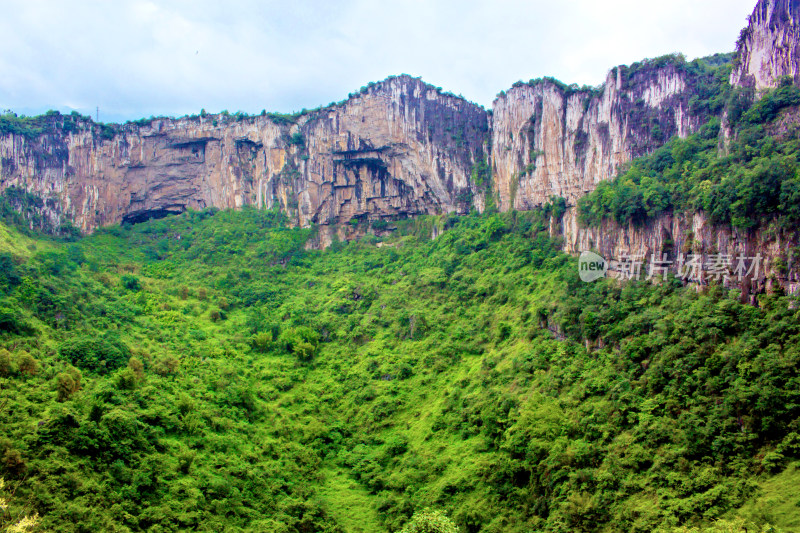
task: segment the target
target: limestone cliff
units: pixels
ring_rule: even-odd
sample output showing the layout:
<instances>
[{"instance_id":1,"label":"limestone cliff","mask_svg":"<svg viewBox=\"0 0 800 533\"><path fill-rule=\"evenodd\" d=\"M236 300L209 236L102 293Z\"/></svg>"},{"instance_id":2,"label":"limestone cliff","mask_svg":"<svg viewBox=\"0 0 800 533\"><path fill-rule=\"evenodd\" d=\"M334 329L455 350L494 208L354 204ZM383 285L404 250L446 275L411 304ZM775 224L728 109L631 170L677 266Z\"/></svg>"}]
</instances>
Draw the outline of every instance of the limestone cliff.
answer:
<instances>
[{"instance_id":1,"label":"limestone cliff","mask_svg":"<svg viewBox=\"0 0 800 533\"><path fill-rule=\"evenodd\" d=\"M633 274L638 279L646 279L651 273L660 278L662 268L666 269L670 276L675 275L695 284L706 285L712 278L729 287L742 287L746 293L754 294L781 287L791 294L800 294L800 271L791 253L799 246L795 235L785 235L771 228L761 228L750 231L739 231L730 227L722 227L711 224L703 213L667 213L641 226L630 224L623 226L609 220L597 227L581 228L577 221L576 208L568 209L559 227L553 229L564 237L564 251L575 254L594 249L610 262L610 276L627 278ZM698 259L697 275L691 275L688 269L680 272L681 260L686 264L692 256ZM714 264L727 263L727 277L714 273ZM639 274L631 272L630 266L640 262ZM746 270L737 273L736 269L742 260Z\"/></svg>"},{"instance_id":2,"label":"limestone cliff","mask_svg":"<svg viewBox=\"0 0 800 533\"><path fill-rule=\"evenodd\" d=\"M735 65L731 75L731 86L753 87L758 91L776 87L780 78L784 76L791 76L797 85L800 81L800 0L760 0L749 18L749 25L742 30L737 46Z\"/></svg>"},{"instance_id":3,"label":"limestone cliff","mask_svg":"<svg viewBox=\"0 0 800 533\"><path fill-rule=\"evenodd\" d=\"M551 196L564 197L570 203L594 189L598 182L612 178L620 164L653 151L673 135L686 136L709 118L703 112L691 112L689 103L697 80L684 67L681 58L671 58L657 62L645 62L631 68L623 66L613 69L600 89L581 89L545 79L516 85L494 102L492 125L492 162L496 188L502 209L528 209L546 203Z\"/></svg>"},{"instance_id":4,"label":"limestone cliff","mask_svg":"<svg viewBox=\"0 0 800 533\"><path fill-rule=\"evenodd\" d=\"M216 115L178 119L157 119L143 125L131 124L104 129L85 123L64 127L68 120L54 116L45 133L33 137L16 134L0 135L0 187L17 186L58 202L64 213L86 232L111 223L138 221L167 213L207 207L237 208L247 204L268 208L276 205L287 212L296 225L344 223L355 217L382 217L468 211L474 192L468 176L476 160L484 157L488 135L488 115L482 108L441 91L407 75L372 85L345 101L289 120L269 116L247 117Z\"/></svg>"},{"instance_id":5,"label":"limestone cliff","mask_svg":"<svg viewBox=\"0 0 800 533\"><path fill-rule=\"evenodd\" d=\"M247 205L285 210L294 224L337 226L354 218L397 217L484 209L485 184L470 181L473 166L491 154L494 190L501 209L528 209L546 202L550 196L563 196L571 202L612 176L620 164L654 149L671 136L690 133L708 117L691 109L689 102L696 79L678 61L664 60L613 69L601 89L576 89L551 80L517 85L495 102L492 117L484 109L404 75L368 87L343 102L296 117L208 115L178 119L160 119L104 128L86 121L75 124L62 117L52 116L43 134L31 136L16 134L0 134L0 189L16 185L46 198L84 231L119 222L135 222L164 214L207 207L236 208Z\"/></svg>"}]
</instances>

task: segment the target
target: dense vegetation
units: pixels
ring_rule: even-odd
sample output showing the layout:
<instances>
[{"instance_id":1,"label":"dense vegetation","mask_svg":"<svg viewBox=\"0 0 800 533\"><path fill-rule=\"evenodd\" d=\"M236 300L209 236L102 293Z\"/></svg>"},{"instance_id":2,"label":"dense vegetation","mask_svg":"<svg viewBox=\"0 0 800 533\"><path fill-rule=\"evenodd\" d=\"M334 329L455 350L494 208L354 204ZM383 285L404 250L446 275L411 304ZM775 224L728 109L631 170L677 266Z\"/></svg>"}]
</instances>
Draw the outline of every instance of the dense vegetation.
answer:
<instances>
[{"instance_id":1,"label":"dense vegetation","mask_svg":"<svg viewBox=\"0 0 800 533\"><path fill-rule=\"evenodd\" d=\"M613 220L621 224L641 224L665 212L704 212L713 223L748 229L774 221L780 229L795 230L800 222L800 143L794 112L784 116L783 110L795 111L800 103L800 90L788 79L779 88L769 91L754 103L746 91L726 89L710 100L718 103L723 95L727 102L727 117L732 133L724 150L720 150L720 121L716 118L701 128L699 132L684 139L675 138L649 156L636 160L614 180L601 183L596 190L579 201L579 213L584 224L596 225L605 220Z\"/></svg>"},{"instance_id":2,"label":"dense vegetation","mask_svg":"<svg viewBox=\"0 0 800 533\"><path fill-rule=\"evenodd\" d=\"M675 283L580 283L574 263L546 233L545 212L430 218L398 222L393 237L382 243L374 236L321 251L304 250L313 230L288 229L279 213L249 209L237 212L191 212L130 227L113 227L71 243L29 237L4 226L0 236L0 474L14 491L1 521L38 512L42 529L57 531L454 531L451 519L462 532L585 531L662 531L707 526L717 518L756 529L767 523L797 529L796 462L800 449L800 313L787 296L763 295L757 307L738 304L737 295L712 285L699 293ZM434 225L444 232L434 240L429 239Z\"/></svg>"}]
</instances>

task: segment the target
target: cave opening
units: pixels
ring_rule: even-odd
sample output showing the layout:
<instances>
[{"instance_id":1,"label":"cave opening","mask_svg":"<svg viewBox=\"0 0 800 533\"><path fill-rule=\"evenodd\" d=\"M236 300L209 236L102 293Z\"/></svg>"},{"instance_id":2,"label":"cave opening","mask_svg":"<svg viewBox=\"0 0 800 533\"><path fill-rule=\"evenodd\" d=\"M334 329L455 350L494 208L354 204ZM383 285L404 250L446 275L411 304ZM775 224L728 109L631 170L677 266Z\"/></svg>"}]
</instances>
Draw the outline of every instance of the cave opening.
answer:
<instances>
[{"instance_id":1,"label":"cave opening","mask_svg":"<svg viewBox=\"0 0 800 533\"><path fill-rule=\"evenodd\" d=\"M160 219L172 215L182 214L186 210L184 206L171 206L169 207L137 211L125 215L122 220L122 224L138 224L153 219Z\"/></svg>"}]
</instances>

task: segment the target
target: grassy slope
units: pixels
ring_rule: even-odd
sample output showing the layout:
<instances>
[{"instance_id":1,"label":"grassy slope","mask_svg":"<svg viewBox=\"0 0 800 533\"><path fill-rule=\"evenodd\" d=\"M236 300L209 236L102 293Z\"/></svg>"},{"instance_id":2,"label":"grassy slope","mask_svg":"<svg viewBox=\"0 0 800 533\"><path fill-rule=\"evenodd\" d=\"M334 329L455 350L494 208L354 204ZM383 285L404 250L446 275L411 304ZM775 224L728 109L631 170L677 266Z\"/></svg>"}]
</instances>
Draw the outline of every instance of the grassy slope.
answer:
<instances>
[{"instance_id":1,"label":"grassy slope","mask_svg":"<svg viewBox=\"0 0 800 533\"><path fill-rule=\"evenodd\" d=\"M44 240L39 240L21 235L13 229L8 227L4 224L0 224L0 253L7 253L13 256L24 259L39 251L47 250L52 248L52 243Z\"/></svg>"},{"instance_id":2,"label":"grassy slope","mask_svg":"<svg viewBox=\"0 0 800 533\"><path fill-rule=\"evenodd\" d=\"M760 480L757 494L739 510L735 514L755 521L779 524L787 531L800 531L800 496L797 491L800 486L800 467L799 463L793 463L784 471L777 475Z\"/></svg>"},{"instance_id":3,"label":"grassy slope","mask_svg":"<svg viewBox=\"0 0 800 533\"><path fill-rule=\"evenodd\" d=\"M798 451L798 317L785 298L764 297L762 309L744 307L718 287L702 295L676 286L580 284L572 261L539 231L544 227L537 213L419 220L403 224L390 247L377 248L372 241L335 246L325 252L302 251L307 231L282 229L276 213L245 212L191 213L126 229L110 229L73 244L50 244L34 255L28 240L9 230L9 248L21 264L5 275L3 307L11 310L16 326L2 333L12 366L0 380L3 475L19 485L14 502L42 512L47 527L61 531L199 531L397 531L414 510L430 505L446 509L465 531L649 531L705 523L747 504L740 513L758 526L770 520L791 530L798 509L794 501L769 517L752 510L784 492L791 473L779 473ZM61 353L74 340L102 339L105 358L120 341L143 367L91 370L83 363L80 389L57 398L62 373L74 372ZM433 223L450 228L433 242L426 239ZM38 372L24 372L25 352L37 359Z\"/></svg>"}]
</instances>

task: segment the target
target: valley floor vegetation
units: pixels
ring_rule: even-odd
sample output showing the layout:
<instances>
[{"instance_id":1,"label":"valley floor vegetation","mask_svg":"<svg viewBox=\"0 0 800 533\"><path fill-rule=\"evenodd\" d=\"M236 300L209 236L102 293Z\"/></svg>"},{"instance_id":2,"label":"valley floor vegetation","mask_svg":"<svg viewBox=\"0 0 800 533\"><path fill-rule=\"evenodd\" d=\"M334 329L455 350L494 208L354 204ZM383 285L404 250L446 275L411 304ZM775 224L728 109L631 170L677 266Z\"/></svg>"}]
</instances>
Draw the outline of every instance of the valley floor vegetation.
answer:
<instances>
[{"instance_id":1,"label":"valley floor vegetation","mask_svg":"<svg viewBox=\"0 0 800 533\"><path fill-rule=\"evenodd\" d=\"M579 282L575 259L560 252L543 212L431 217L389 223L397 229L385 241L373 236L320 251L304 249L314 229L290 229L279 212L245 210L190 212L129 227L110 227L71 242L21 232L8 224L0 227L0 471L4 481L0 528L39 514L35 530L68 532L129 531L377 532L448 531L474 532L705 531L797 531L800 526L800 470L800 310L782 294L761 295L757 306L740 305L738 294L715 285L698 290L673 282ZM434 224L442 234L430 240Z\"/></svg>"}]
</instances>

